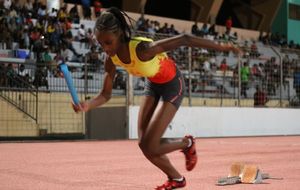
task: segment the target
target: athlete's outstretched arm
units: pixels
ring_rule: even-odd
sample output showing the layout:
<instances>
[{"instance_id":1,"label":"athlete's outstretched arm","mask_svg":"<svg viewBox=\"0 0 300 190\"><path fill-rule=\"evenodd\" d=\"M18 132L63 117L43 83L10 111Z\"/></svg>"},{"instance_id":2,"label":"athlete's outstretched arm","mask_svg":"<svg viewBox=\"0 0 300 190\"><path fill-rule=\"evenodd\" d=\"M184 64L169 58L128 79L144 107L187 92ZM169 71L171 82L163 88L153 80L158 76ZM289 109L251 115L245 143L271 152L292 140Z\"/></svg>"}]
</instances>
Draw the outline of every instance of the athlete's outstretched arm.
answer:
<instances>
[{"instance_id":1,"label":"athlete's outstretched arm","mask_svg":"<svg viewBox=\"0 0 300 190\"><path fill-rule=\"evenodd\" d=\"M114 77L115 77L116 67L112 62L110 58L106 58L108 59L105 62L105 67L104 82L103 87L99 94L91 100L80 103L80 105L79 106L73 105L73 107L76 112L80 111L84 111L85 112L100 106L108 101L111 97L113 85Z\"/></svg>"},{"instance_id":2,"label":"athlete's outstretched arm","mask_svg":"<svg viewBox=\"0 0 300 190\"><path fill-rule=\"evenodd\" d=\"M235 53L239 53L240 51L239 49L230 44L228 45L221 45L214 42L214 41L201 38L188 34L182 34L176 36L156 41L155 41L151 43L144 43L139 46L138 47L137 51L138 55L141 59L146 60L151 58L155 56L155 55L163 52L172 50L181 46L185 46L202 48L213 49L219 51L234 51Z\"/></svg>"}]
</instances>

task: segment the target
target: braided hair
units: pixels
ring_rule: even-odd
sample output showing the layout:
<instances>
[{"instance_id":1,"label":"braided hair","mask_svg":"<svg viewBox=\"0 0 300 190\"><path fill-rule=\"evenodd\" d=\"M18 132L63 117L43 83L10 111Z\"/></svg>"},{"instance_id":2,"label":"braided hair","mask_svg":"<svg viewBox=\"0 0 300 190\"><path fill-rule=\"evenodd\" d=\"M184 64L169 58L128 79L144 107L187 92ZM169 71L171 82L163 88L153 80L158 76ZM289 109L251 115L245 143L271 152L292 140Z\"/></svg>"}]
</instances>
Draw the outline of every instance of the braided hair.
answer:
<instances>
[{"instance_id":1,"label":"braided hair","mask_svg":"<svg viewBox=\"0 0 300 190\"><path fill-rule=\"evenodd\" d=\"M125 43L126 42L130 41L131 37L131 33L132 23L131 21L134 20L128 16L125 12L121 11L118 8L112 7L104 11L103 11L97 19L95 25L95 30L109 32L115 33L119 33L120 32L124 34L122 39ZM127 23L126 18L130 21L130 26L128 23Z\"/></svg>"}]
</instances>

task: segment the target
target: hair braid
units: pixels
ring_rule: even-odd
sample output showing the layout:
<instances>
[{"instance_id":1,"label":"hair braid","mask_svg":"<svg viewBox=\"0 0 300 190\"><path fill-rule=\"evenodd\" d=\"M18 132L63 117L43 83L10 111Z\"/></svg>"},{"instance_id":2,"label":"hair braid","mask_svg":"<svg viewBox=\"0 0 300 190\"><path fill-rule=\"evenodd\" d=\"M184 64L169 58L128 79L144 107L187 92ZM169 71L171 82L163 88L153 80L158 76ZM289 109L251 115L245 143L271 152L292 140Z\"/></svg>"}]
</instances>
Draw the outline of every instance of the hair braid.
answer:
<instances>
[{"instance_id":1,"label":"hair braid","mask_svg":"<svg viewBox=\"0 0 300 190\"><path fill-rule=\"evenodd\" d=\"M134 20L128 16L125 12L121 11L118 8L112 7L103 12L101 14L97 19L95 26L95 30L96 29L99 31L109 31L115 33L122 31L124 34L124 39L125 41L129 41L131 38L131 32L132 24L131 20ZM126 18L130 21L130 25L127 23Z\"/></svg>"}]
</instances>

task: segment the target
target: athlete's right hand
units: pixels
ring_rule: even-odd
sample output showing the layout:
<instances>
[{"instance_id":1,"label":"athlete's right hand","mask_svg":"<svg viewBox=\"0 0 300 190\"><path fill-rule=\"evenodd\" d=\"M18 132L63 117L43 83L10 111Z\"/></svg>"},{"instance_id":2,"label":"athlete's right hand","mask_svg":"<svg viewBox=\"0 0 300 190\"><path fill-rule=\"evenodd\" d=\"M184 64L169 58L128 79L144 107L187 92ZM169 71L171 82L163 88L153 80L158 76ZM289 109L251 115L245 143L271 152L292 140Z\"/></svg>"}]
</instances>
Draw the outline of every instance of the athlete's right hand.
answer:
<instances>
[{"instance_id":1,"label":"athlete's right hand","mask_svg":"<svg viewBox=\"0 0 300 190\"><path fill-rule=\"evenodd\" d=\"M76 113L81 112L87 112L89 109L88 103L86 102L81 102L77 105L76 106L73 102L72 105L73 109Z\"/></svg>"}]
</instances>

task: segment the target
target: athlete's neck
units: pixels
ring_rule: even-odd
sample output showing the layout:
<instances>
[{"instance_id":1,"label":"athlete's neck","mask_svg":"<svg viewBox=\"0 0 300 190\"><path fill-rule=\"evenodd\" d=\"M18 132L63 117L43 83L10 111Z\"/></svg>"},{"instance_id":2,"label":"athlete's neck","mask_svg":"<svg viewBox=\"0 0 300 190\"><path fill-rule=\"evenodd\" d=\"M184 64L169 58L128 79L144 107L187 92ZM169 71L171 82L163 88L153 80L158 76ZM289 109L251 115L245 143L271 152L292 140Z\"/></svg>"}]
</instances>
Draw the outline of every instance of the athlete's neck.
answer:
<instances>
[{"instance_id":1,"label":"athlete's neck","mask_svg":"<svg viewBox=\"0 0 300 190\"><path fill-rule=\"evenodd\" d=\"M123 42L125 43L121 43L118 49L116 54L123 63L128 64L131 62L130 58L129 43L130 42Z\"/></svg>"}]
</instances>

